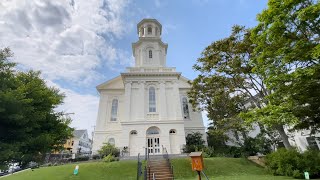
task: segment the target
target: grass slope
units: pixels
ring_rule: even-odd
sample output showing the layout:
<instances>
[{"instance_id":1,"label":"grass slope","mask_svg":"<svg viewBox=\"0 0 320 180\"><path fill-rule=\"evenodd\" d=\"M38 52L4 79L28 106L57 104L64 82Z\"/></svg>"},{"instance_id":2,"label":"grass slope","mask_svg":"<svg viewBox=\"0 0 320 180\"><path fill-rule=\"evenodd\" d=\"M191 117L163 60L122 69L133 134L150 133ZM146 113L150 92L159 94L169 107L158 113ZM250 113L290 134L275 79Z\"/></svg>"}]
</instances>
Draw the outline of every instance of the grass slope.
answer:
<instances>
[{"instance_id":1,"label":"grass slope","mask_svg":"<svg viewBox=\"0 0 320 180\"><path fill-rule=\"evenodd\" d=\"M209 179L220 180L274 180L293 179L289 177L278 176L274 176L267 173L264 169L245 159L237 158L205 158L204 161L205 170L204 171L206 175L207 175ZM174 169L175 179L187 179L193 180L197 179L197 173L191 170L191 159L173 159L172 162ZM205 179L203 175L201 179Z\"/></svg>"},{"instance_id":2,"label":"grass slope","mask_svg":"<svg viewBox=\"0 0 320 180\"><path fill-rule=\"evenodd\" d=\"M9 176L2 180L72 180L128 180L132 180L136 179L137 163L136 161L120 161L118 162L105 163L103 162L93 162L83 163L79 164L79 175L73 175L73 171L76 165L77 164L71 164L59 166L47 167L40 168L33 171L30 170Z\"/></svg>"},{"instance_id":3,"label":"grass slope","mask_svg":"<svg viewBox=\"0 0 320 180\"><path fill-rule=\"evenodd\" d=\"M33 171L30 170L16 174L3 178L3 180L67 180L71 179L80 180L92 180L90 179L99 180L105 179L112 180L127 180L136 179L136 173L137 161L120 161L118 162L107 163L101 162L91 162L79 164L79 174L76 176L73 175L73 170L76 164L72 164L60 166L48 167L37 169ZM253 164L245 159L225 158L209 158L204 161L205 167L205 172L210 179L219 180L274 180L293 179L288 177L276 177L268 174L264 169ZM175 179L186 180L196 180L197 176L196 172L191 171L191 162L189 158L183 159L173 159L172 162L174 169Z\"/></svg>"}]
</instances>

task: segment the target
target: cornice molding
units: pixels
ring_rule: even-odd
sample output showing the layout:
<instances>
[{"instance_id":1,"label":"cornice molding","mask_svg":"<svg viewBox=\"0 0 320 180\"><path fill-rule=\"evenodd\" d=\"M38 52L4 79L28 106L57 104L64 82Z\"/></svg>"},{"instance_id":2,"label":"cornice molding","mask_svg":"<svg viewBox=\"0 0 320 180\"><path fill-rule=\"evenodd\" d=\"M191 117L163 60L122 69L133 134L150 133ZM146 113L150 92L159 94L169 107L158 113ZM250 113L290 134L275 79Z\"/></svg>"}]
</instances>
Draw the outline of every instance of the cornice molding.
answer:
<instances>
[{"instance_id":1,"label":"cornice molding","mask_svg":"<svg viewBox=\"0 0 320 180\"><path fill-rule=\"evenodd\" d=\"M122 78L123 77L134 76L177 76L178 78L182 75L181 74L180 72L132 72L128 73L121 73Z\"/></svg>"},{"instance_id":2,"label":"cornice molding","mask_svg":"<svg viewBox=\"0 0 320 180\"><path fill-rule=\"evenodd\" d=\"M122 121L121 124L124 125L144 125L159 124L184 124L184 121L182 120L172 120L166 121L160 120L162 121L156 120L148 120L144 121Z\"/></svg>"}]
</instances>

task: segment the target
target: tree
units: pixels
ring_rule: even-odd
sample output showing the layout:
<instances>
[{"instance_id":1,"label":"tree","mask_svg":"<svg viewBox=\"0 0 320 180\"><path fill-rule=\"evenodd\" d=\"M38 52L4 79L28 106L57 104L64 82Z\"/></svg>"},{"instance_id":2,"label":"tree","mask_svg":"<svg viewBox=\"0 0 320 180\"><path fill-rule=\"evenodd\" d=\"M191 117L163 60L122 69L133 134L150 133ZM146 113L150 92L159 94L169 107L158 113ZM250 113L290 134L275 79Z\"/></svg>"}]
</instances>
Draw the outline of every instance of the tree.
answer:
<instances>
[{"instance_id":1,"label":"tree","mask_svg":"<svg viewBox=\"0 0 320 180\"><path fill-rule=\"evenodd\" d=\"M320 66L319 62L320 52L320 2L313 0L269 0L268 4L268 8L258 15L259 24L253 29L251 38L256 46L254 50L255 58L252 59L252 63L256 65L253 71L261 75L265 80L266 85L272 92L268 98L270 103L262 110L258 110L250 115L251 117L267 119L274 117L284 117L289 121L293 122L293 129L310 129L313 134L319 129L320 125Z\"/></svg>"},{"instance_id":2,"label":"tree","mask_svg":"<svg viewBox=\"0 0 320 180\"><path fill-rule=\"evenodd\" d=\"M193 68L201 73L192 83L192 88L188 94L194 107L200 104L201 109L207 111L209 119L213 120L213 125L220 129L239 131L243 133L244 139L246 134L247 129L244 125L245 121L249 127L254 122L258 123L262 132L271 136L272 133L265 132L265 126L269 127L279 132L283 141L288 149L290 146L287 136L282 125L290 123L286 118L279 120L279 117L274 118L270 118L266 121L255 116L249 116L255 118L243 118L248 116L239 116L241 112L250 112L251 108L262 109L265 105L269 104L269 100L265 97L270 96L271 92L266 86L264 76L254 71L255 67L252 61L255 44L251 40L251 31L240 26L234 26L230 36L221 40L215 41L204 50L201 57L197 61Z\"/></svg>"},{"instance_id":3,"label":"tree","mask_svg":"<svg viewBox=\"0 0 320 180\"><path fill-rule=\"evenodd\" d=\"M199 132L193 132L192 134L188 134L186 138L186 145L184 149L184 152L191 153L189 152L199 151L203 149L204 148L204 144L205 142L202 137L202 134Z\"/></svg>"},{"instance_id":4,"label":"tree","mask_svg":"<svg viewBox=\"0 0 320 180\"><path fill-rule=\"evenodd\" d=\"M47 87L44 80L40 78L40 72L29 71L27 72L20 72L15 69L16 64L9 62L8 58L12 55L9 49L0 50L0 164L4 165L11 162L19 162L24 165L30 161L39 161L44 154L54 149L61 149L66 139L72 136L72 128L69 127L70 119L63 118L63 113L54 110L57 106L63 102L64 95L58 92L59 90L51 87Z\"/></svg>"}]
</instances>

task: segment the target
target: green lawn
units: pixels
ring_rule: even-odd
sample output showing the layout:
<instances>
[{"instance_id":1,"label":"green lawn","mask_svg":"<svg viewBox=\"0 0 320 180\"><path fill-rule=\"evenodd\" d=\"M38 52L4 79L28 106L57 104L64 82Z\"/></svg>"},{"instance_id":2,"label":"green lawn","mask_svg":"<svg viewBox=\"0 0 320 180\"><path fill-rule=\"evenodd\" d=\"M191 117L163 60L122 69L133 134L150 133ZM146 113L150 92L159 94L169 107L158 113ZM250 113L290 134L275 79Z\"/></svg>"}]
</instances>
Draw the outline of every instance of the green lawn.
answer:
<instances>
[{"instance_id":1,"label":"green lawn","mask_svg":"<svg viewBox=\"0 0 320 180\"><path fill-rule=\"evenodd\" d=\"M245 159L235 158L208 158L204 159L205 173L209 179L220 180L278 180L289 179L293 180L293 178L280 176L274 176L267 173L265 169ZM175 178L178 179L194 180L198 178L196 172L191 171L191 159L174 159L172 162L174 169Z\"/></svg>"},{"instance_id":2,"label":"green lawn","mask_svg":"<svg viewBox=\"0 0 320 180\"><path fill-rule=\"evenodd\" d=\"M79 164L79 174L76 176L72 175L75 164L64 165L62 166L46 167L38 169L25 171L8 177L2 178L4 180L67 180L71 179L80 180L90 180L92 179L97 180L101 179L116 180L125 180L136 179L136 171L137 161L120 161L118 162L107 163L101 162L92 162ZM288 177L276 177L268 174L263 168L259 167L245 159L225 158L210 158L205 160L205 172L210 179L219 180L274 180L293 179ZM174 169L175 179L186 180L196 180L196 173L191 170L191 162L189 158L184 159L173 159L172 162Z\"/></svg>"}]
</instances>

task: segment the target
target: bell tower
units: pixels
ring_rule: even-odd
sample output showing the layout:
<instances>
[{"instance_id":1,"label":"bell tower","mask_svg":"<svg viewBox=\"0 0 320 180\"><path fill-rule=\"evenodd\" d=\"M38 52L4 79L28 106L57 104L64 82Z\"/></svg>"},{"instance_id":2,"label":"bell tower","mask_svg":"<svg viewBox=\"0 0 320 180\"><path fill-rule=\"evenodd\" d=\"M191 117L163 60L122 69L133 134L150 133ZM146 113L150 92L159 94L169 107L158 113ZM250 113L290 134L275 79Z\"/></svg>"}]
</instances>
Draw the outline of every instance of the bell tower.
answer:
<instances>
[{"instance_id":1,"label":"bell tower","mask_svg":"<svg viewBox=\"0 0 320 180\"><path fill-rule=\"evenodd\" d=\"M139 38L137 42L132 44L132 47L133 55L135 59L135 67L165 67L166 65L166 59L167 49L168 45L162 42L161 38L162 30L162 25L155 19L144 19L138 23L137 26L137 30Z\"/></svg>"}]
</instances>

